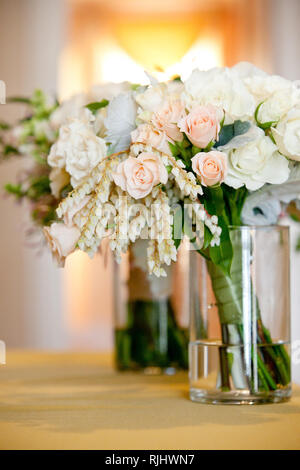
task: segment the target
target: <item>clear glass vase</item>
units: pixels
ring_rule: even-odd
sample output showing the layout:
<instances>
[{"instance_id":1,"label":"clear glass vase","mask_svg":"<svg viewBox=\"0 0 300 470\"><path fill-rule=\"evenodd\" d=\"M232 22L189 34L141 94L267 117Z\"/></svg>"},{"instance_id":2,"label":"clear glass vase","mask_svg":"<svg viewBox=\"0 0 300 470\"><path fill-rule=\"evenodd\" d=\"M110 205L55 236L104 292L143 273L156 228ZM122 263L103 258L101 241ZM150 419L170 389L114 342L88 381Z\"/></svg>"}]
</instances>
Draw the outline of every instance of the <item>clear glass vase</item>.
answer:
<instances>
[{"instance_id":1,"label":"clear glass vase","mask_svg":"<svg viewBox=\"0 0 300 470\"><path fill-rule=\"evenodd\" d=\"M231 269L231 276L226 276L220 268L203 258L194 251L190 251L190 312L191 316L189 354L190 397L193 401L205 403L254 404L285 401L291 396L290 367L290 297L289 274L289 228L282 226L255 226L230 227L230 234L234 253Z\"/></svg>"},{"instance_id":2,"label":"clear glass vase","mask_svg":"<svg viewBox=\"0 0 300 470\"><path fill-rule=\"evenodd\" d=\"M188 369L188 326L189 322L188 313L189 296L188 291L188 274L189 256L188 249L183 246L180 250L177 262L166 268L167 277L158 278L147 273L147 240L138 240L123 257L120 264L114 263L114 303L115 325L115 352L116 366L118 370L141 370L149 374L174 373L177 369Z\"/></svg>"}]
</instances>

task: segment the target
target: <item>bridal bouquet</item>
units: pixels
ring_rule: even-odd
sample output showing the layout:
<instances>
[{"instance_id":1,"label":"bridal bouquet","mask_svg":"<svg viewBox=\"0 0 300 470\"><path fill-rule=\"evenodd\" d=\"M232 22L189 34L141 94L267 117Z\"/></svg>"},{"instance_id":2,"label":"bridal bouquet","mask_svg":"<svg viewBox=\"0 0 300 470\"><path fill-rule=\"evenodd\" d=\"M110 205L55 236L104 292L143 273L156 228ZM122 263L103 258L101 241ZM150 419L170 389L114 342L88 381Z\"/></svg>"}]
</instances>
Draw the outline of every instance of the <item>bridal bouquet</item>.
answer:
<instances>
[{"instance_id":1,"label":"bridal bouquet","mask_svg":"<svg viewBox=\"0 0 300 470\"><path fill-rule=\"evenodd\" d=\"M42 131L47 170L47 195L54 203L49 217L45 221L44 232L53 254L60 265L64 264L66 257L79 248L92 256L97 252L103 239L107 239L117 259L140 239L147 240L147 263L149 276L166 276L166 266L176 259L182 237L187 235L193 248L207 259L215 295L223 313L220 319L228 338L227 324L242 322L240 299L232 297L239 288L239 280L231 276L232 263L235 247L230 235L230 226L269 224L277 223L283 207L300 196L300 91L296 83L275 75L270 75L247 63L240 63L231 68L216 68L206 71L195 70L184 83L178 78L162 84L150 77L150 86L126 85L120 92L87 101L87 95L78 107L66 103L47 111L46 125L34 127L35 115L27 121L35 144L41 145L37 136ZM282 346L280 368L273 356L263 359L267 363L262 368L264 386L272 388L286 384L289 365L287 356ZM18 186L9 188L20 197L28 190ZM226 292L217 290L219 277L224 279ZM266 331L259 338L264 342L271 342Z\"/></svg>"}]
</instances>

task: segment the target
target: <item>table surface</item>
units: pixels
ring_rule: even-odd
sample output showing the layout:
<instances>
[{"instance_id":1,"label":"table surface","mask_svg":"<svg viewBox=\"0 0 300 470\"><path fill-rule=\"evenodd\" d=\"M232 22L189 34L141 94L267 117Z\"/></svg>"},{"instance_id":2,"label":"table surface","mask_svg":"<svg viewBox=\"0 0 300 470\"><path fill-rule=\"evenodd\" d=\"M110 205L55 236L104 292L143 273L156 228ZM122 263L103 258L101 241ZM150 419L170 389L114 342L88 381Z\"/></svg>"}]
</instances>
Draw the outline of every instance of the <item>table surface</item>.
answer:
<instances>
[{"instance_id":1,"label":"table surface","mask_svg":"<svg viewBox=\"0 0 300 470\"><path fill-rule=\"evenodd\" d=\"M43 352L8 352L6 365L0 367L0 449L7 449L214 449L300 449L300 388L295 386L292 400L288 403L253 406L217 406L192 403L188 398L187 374L179 373L174 376L147 376L137 373L118 373L114 371L111 356L107 354L87 353L45 353Z\"/></svg>"}]
</instances>

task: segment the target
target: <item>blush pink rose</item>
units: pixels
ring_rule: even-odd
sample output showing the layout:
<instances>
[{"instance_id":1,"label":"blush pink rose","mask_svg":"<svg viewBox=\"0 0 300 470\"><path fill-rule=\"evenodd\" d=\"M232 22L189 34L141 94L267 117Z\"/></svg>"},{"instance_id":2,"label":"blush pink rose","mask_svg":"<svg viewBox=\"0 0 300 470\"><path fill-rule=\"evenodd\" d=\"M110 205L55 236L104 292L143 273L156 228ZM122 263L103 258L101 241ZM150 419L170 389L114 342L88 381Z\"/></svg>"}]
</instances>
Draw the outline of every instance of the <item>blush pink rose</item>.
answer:
<instances>
[{"instance_id":1,"label":"blush pink rose","mask_svg":"<svg viewBox=\"0 0 300 470\"><path fill-rule=\"evenodd\" d=\"M199 178L201 182L204 186L212 186L219 183L223 182L226 176L227 172L227 156L225 153L217 151L212 151L208 152L199 152L191 159L192 163L192 168Z\"/></svg>"},{"instance_id":2,"label":"blush pink rose","mask_svg":"<svg viewBox=\"0 0 300 470\"><path fill-rule=\"evenodd\" d=\"M168 144L168 140L167 135L163 132L155 128L149 124L140 124L135 130L131 132L131 139L133 143L143 143L149 145L158 150L171 156L171 151Z\"/></svg>"},{"instance_id":3,"label":"blush pink rose","mask_svg":"<svg viewBox=\"0 0 300 470\"><path fill-rule=\"evenodd\" d=\"M45 237L51 249L53 256L57 262L60 267L63 267L65 262L65 258L75 250L78 241L80 237L80 232L78 228L74 226L70 227L67 226L63 223L52 223L51 227L44 227L43 229Z\"/></svg>"},{"instance_id":4,"label":"blush pink rose","mask_svg":"<svg viewBox=\"0 0 300 470\"><path fill-rule=\"evenodd\" d=\"M165 103L162 108L155 112L152 118L152 124L158 129L166 133L167 136L174 141L182 141L184 135L180 131L178 127L178 123L185 115L185 107L181 101L177 100L176 101L170 102Z\"/></svg>"},{"instance_id":5,"label":"blush pink rose","mask_svg":"<svg viewBox=\"0 0 300 470\"><path fill-rule=\"evenodd\" d=\"M220 129L220 122L222 117L219 109L211 105L207 105L205 106L198 106L192 109L190 113L179 121L179 129L184 132L192 144L200 148L204 148L212 141L217 140Z\"/></svg>"},{"instance_id":6,"label":"blush pink rose","mask_svg":"<svg viewBox=\"0 0 300 470\"><path fill-rule=\"evenodd\" d=\"M166 169L157 155L147 152L142 152L137 158L131 157L118 165L117 172L113 174L113 178L116 185L120 186L122 190L127 191L132 198L139 199L145 197L151 192L153 187L158 184L161 183L165 184L168 179L168 174Z\"/></svg>"}]
</instances>

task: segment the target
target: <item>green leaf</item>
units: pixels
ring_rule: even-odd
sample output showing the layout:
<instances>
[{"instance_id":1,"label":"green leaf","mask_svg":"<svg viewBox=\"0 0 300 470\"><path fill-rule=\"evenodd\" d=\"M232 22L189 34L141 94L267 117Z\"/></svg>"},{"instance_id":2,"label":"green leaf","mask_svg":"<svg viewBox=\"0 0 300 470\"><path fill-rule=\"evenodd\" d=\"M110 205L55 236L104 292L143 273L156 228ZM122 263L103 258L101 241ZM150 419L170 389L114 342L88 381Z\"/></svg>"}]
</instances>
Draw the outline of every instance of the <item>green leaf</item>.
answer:
<instances>
[{"instance_id":1,"label":"green leaf","mask_svg":"<svg viewBox=\"0 0 300 470\"><path fill-rule=\"evenodd\" d=\"M130 86L131 90L135 91L139 89L141 86L141 85L136 83L132 83Z\"/></svg>"},{"instance_id":2,"label":"green leaf","mask_svg":"<svg viewBox=\"0 0 300 470\"><path fill-rule=\"evenodd\" d=\"M0 130L9 130L11 127L12 126L7 123L3 121L0 121Z\"/></svg>"},{"instance_id":3,"label":"green leaf","mask_svg":"<svg viewBox=\"0 0 300 470\"><path fill-rule=\"evenodd\" d=\"M296 214L290 214L290 218L294 221L296 222L300 222L300 219L298 215Z\"/></svg>"},{"instance_id":4,"label":"green leaf","mask_svg":"<svg viewBox=\"0 0 300 470\"><path fill-rule=\"evenodd\" d=\"M230 269L232 261L233 253L228 226L228 219L226 215L226 209L224 195L222 186L217 186L213 187L203 187L203 196L201 196L201 202L204 204L205 208L209 214L218 216L218 225L221 227L222 231L220 238L220 246L211 246L207 243L208 253L206 253L213 263L214 263L220 267L224 273L230 275Z\"/></svg>"},{"instance_id":5,"label":"green leaf","mask_svg":"<svg viewBox=\"0 0 300 470\"><path fill-rule=\"evenodd\" d=\"M223 196L223 192L221 186L217 186L213 187L203 187L203 196L201 197L201 201L202 201L205 207L205 208L210 215L216 215L218 216L222 214L224 210L225 206L224 198Z\"/></svg>"},{"instance_id":6,"label":"green leaf","mask_svg":"<svg viewBox=\"0 0 300 470\"><path fill-rule=\"evenodd\" d=\"M255 120L258 126L259 127L264 130L266 130L272 127L273 125L278 123L278 121L270 121L263 123L259 121L258 116L259 110L262 105L264 102L263 100L257 107L254 114Z\"/></svg>"},{"instance_id":7,"label":"green leaf","mask_svg":"<svg viewBox=\"0 0 300 470\"><path fill-rule=\"evenodd\" d=\"M177 146L177 145L170 142L168 142L169 146L173 156L177 159L177 158L180 154L180 150Z\"/></svg>"},{"instance_id":8,"label":"green leaf","mask_svg":"<svg viewBox=\"0 0 300 470\"><path fill-rule=\"evenodd\" d=\"M7 103L16 103L31 104L31 99L29 98L17 96L13 97L11 97L7 98Z\"/></svg>"},{"instance_id":9,"label":"green leaf","mask_svg":"<svg viewBox=\"0 0 300 470\"><path fill-rule=\"evenodd\" d=\"M31 183L29 188L27 191L27 195L30 199L35 200L37 200L42 196L46 194L50 194L51 192L50 184L50 180L48 176L46 175L42 175L42 176L32 179L30 183Z\"/></svg>"},{"instance_id":10,"label":"green leaf","mask_svg":"<svg viewBox=\"0 0 300 470\"><path fill-rule=\"evenodd\" d=\"M183 234L183 225L182 208L178 206L174 211L173 214L172 239L173 238L176 249L178 248L182 240Z\"/></svg>"},{"instance_id":11,"label":"green leaf","mask_svg":"<svg viewBox=\"0 0 300 470\"><path fill-rule=\"evenodd\" d=\"M192 148L192 156L194 156L198 153L202 151L200 148L193 145Z\"/></svg>"},{"instance_id":12,"label":"green leaf","mask_svg":"<svg viewBox=\"0 0 300 470\"><path fill-rule=\"evenodd\" d=\"M4 187L5 191L16 196L18 198L22 198L24 195L25 194L23 190L22 189L22 185L20 184L16 184L7 183Z\"/></svg>"},{"instance_id":13,"label":"green leaf","mask_svg":"<svg viewBox=\"0 0 300 470\"><path fill-rule=\"evenodd\" d=\"M236 120L233 125L234 125L234 135L235 137L239 135L245 134L249 129L251 125L249 121L244 121Z\"/></svg>"},{"instance_id":14,"label":"green leaf","mask_svg":"<svg viewBox=\"0 0 300 470\"><path fill-rule=\"evenodd\" d=\"M94 115L100 109L106 107L109 103L109 101L105 99L103 99L103 100L99 102L94 102L90 103L85 107L88 108Z\"/></svg>"},{"instance_id":15,"label":"green leaf","mask_svg":"<svg viewBox=\"0 0 300 470\"><path fill-rule=\"evenodd\" d=\"M20 155L20 153L18 149L12 146L8 145L7 144L4 148L3 153L4 156L15 155Z\"/></svg>"},{"instance_id":16,"label":"green leaf","mask_svg":"<svg viewBox=\"0 0 300 470\"><path fill-rule=\"evenodd\" d=\"M220 245L216 246L209 246L209 255L212 262L221 268L226 275L230 276L230 273L233 255L233 250L228 227L223 216L218 216L218 223L222 230L220 241Z\"/></svg>"},{"instance_id":17,"label":"green leaf","mask_svg":"<svg viewBox=\"0 0 300 470\"><path fill-rule=\"evenodd\" d=\"M217 147L225 145L234 137L234 128L233 124L228 124L230 125L224 125L219 134L219 138L217 144L216 142L215 147Z\"/></svg>"},{"instance_id":18,"label":"green leaf","mask_svg":"<svg viewBox=\"0 0 300 470\"><path fill-rule=\"evenodd\" d=\"M202 250L204 250L209 247L211 241L213 237L213 235L206 225L204 228L204 241L203 245Z\"/></svg>"},{"instance_id":19,"label":"green leaf","mask_svg":"<svg viewBox=\"0 0 300 470\"><path fill-rule=\"evenodd\" d=\"M225 211L227 220L230 225L237 225L237 226L241 225L241 214L242 210L245 200L248 195L248 189L244 186L240 188L236 189L226 185L227 184L222 184L223 193L225 204Z\"/></svg>"},{"instance_id":20,"label":"green leaf","mask_svg":"<svg viewBox=\"0 0 300 470\"><path fill-rule=\"evenodd\" d=\"M249 121L243 121L237 120L232 124L224 125L221 130L219 134L219 139L217 143L213 146L217 147L226 145L230 140L239 135L245 134L249 129L251 125Z\"/></svg>"}]
</instances>

